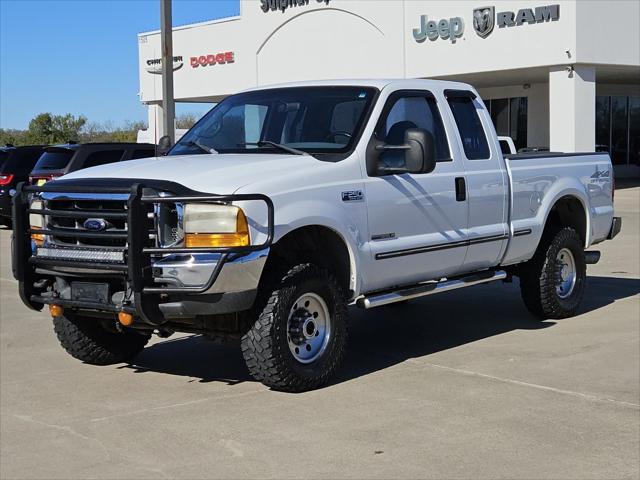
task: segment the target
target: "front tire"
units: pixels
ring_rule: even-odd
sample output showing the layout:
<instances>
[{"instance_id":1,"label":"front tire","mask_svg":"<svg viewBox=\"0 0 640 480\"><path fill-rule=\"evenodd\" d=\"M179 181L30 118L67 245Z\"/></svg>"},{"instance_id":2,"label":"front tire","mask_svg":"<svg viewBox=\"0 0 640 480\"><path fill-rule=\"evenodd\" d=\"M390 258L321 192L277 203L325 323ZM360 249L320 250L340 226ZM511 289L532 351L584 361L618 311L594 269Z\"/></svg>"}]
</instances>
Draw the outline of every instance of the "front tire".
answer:
<instances>
[{"instance_id":1,"label":"front tire","mask_svg":"<svg viewBox=\"0 0 640 480\"><path fill-rule=\"evenodd\" d=\"M299 264L288 271L284 276L265 282L263 300L257 302L258 318L241 340L242 352L249 371L255 379L276 390L298 392L315 389L325 385L339 367L344 356L347 338L347 308L342 290L332 274L312 264Z\"/></svg>"},{"instance_id":2,"label":"front tire","mask_svg":"<svg viewBox=\"0 0 640 480\"><path fill-rule=\"evenodd\" d=\"M586 264L582 240L575 230L567 227L549 232L544 234L540 245L533 258L523 266L520 276L520 284L523 301L529 310L535 315L544 319L558 319L565 318L575 315L583 297L586 278Z\"/></svg>"},{"instance_id":3,"label":"front tire","mask_svg":"<svg viewBox=\"0 0 640 480\"><path fill-rule=\"evenodd\" d=\"M86 363L96 365L108 365L128 361L142 351L150 338L150 334L129 330L120 332L107 330L98 319L88 318L74 315L53 317L54 329L61 345L71 356Z\"/></svg>"}]
</instances>

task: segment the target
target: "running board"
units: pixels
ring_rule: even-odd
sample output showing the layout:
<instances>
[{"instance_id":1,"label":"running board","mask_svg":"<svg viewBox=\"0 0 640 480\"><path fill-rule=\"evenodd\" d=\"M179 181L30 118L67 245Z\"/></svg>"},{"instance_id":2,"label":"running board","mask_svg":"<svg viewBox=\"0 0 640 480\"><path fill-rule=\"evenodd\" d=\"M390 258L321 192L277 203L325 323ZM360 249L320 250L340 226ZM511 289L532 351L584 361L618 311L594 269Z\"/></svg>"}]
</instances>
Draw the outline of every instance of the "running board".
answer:
<instances>
[{"instance_id":1,"label":"running board","mask_svg":"<svg viewBox=\"0 0 640 480\"><path fill-rule=\"evenodd\" d=\"M404 287L397 290L378 293L373 294L359 298L356 303L360 308L368 309L393 303L458 289L493 281L506 279L507 275L506 271L489 271L449 280L428 282L409 287Z\"/></svg>"}]
</instances>

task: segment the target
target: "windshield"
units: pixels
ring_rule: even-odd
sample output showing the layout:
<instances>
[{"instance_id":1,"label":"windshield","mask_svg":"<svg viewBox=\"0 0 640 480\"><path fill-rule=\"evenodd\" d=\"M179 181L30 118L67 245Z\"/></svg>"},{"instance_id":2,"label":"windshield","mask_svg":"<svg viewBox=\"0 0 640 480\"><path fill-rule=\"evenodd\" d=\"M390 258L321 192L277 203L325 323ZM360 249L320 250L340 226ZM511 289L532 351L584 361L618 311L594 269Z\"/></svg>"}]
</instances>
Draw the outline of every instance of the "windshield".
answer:
<instances>
[{"instance_id":1,"label":"windshield","mask_svg":"<svg viewBox=\"0 0 640 480\"><path fill-rule=\"evenodd\" d=\"M295 150L312 154L348 152L356 143L376 91L372 88L331 86L327 87L296 87L271 89L242 93L228 97L211 110L172 148L168 155L219 153L255 153L258 148L262 152L295 154Z\"/></svg>"},{"instance_id":2,"label":"windshield","mask_svg":"<svg viewBox=\"0 0 640 480\"><path fill-rule=\"evenodd\" d=\"M59 149L53 150L45 151L40 157L33 170L60 170L65 168L73 156L75 152L71 150Z\"/></svg>"}]
</instances>

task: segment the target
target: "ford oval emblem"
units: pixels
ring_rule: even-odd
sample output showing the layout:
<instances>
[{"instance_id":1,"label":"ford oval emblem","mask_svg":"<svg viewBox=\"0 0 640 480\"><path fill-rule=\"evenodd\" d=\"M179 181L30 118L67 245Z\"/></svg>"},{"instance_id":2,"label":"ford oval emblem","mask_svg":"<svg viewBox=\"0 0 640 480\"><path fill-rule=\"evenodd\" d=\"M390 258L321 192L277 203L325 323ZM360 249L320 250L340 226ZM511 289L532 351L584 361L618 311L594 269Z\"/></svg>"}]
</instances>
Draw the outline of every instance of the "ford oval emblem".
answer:
<instances>
[{"instance_id":1,"label":"ford oval emblem","mask_svg":"<svg viewBox=\"0 0 640 480\"><path fill-rule=\"evenodd\" d=\"M90 218L84 221L83 226L86 230L97 231L102 231L106 229L108 225L106 221L102 219Z\"/></svg>"}]
</instances>

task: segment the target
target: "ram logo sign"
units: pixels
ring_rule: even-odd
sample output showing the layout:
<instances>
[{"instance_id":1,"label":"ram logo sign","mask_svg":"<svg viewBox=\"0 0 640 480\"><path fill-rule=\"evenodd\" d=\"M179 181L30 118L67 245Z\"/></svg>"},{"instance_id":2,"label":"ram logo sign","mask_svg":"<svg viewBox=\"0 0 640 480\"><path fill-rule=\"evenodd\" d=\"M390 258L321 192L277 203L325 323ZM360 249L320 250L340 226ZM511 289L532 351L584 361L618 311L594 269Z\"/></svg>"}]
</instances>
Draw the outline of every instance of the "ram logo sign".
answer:
<instances>
[{"instance_id":1,"label":"ram logo sign","mask_svg":"<svg viewBox=\"0 0 640 480\"><path fill-rule=\"evenodd\" d=\"M474 9L473 14L473 23L474 29L479 36L483 38L489 35L493 30L495 22L495 7L491 6L492 7L483 7Z\"/></svg>"}]
</instances>

